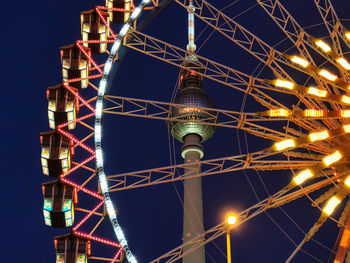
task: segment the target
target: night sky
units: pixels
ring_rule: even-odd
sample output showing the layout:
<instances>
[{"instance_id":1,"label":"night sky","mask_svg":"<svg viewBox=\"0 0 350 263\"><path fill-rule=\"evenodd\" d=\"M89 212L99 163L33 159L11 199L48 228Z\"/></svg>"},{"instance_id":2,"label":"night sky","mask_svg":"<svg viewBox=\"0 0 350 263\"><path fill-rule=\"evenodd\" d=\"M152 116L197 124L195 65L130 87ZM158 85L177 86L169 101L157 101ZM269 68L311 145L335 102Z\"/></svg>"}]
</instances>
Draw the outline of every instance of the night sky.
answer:
<instances>
[{"instance_id":1,"label":"night sky","mask_svg":"<svg viewBox=\"0 0 350 263\"><path fill-rule=\"evenodd\" d=\"M50 181L41 173L39 133L48 130L46 88L61 83L61 68L59 48L80 39L80 12L91 9L96 5L103 5L103 1L65 0L61 1L24 2L6 1L0 21L5 31L2 43L3 65L3 102L1 106L4 118L2 129L3 146L2 161L2 237L1 262L55 262L53 236L66 233L65 229L53 229L45 226L42 214L42 205L41 183ZM118 217L128 239L130 248L141 263L149 261L181 244L182 206L179 198L182 194L182 182L178 182L111 194L118 212ZM292 242L299 243L304 235L318 218L320 213L305 197L295 202L261 215L232 231L232 262L284 262L296 247ZM175 157L169 154L169 145L173 144L164 121L111 116L105 116L103 135L107 175L165 166L183 161L180 155L181 145L175 141ZM277 191L288 183L292 176L290 171L264 172L244 171L203 178L204 224L207 229L221 222L227 210L241 211ZM110 94L122 96L169 102L176 88L178 68L130 50L125 57L115 77ZM197 41L198 54L246 73L269 79L275 78L270 71L260 66L261 73L253 72L259 63L248 54L218 33L214 33L201 22L196 23L196 36L204 30ZM213 138L204 143L205 159L211 159L257 151L273 143L232 129L218 128ZM260 7L255 6L255 0L241 0L227 8L225 12L271 45L275 45L285 38ZM146 33L182 48L186 47L187 31L187 12L172 2L144 28ZM314 238L320 243L310 241L304 247L306 251L319 259L318 261L302 252L298 253L293 262L328 262L338 231L335 223L328 220ZM245 98L241 93L209 80L204 80L205 91L215 102L218 108L239 111ZM315 25L321 22L312 0L282 1L303 27ZM207 262L226 262L218 247L225 253L225 240L223 236L207 247ZM350 8L349 1L333 1L339 17L345 18ZM254 112L265 109L247 97L244 112ZM324 27L310 27L310 32L316 37L326 37ZM273 96L289 106L296 103L294 98L277 94ZM225 0L211 0L220 10L232 2ZM102 226L105 237L113 238L112 228L107 224ZM285 52L291 44L283 41L277 48ZM89 200L83 197L79 200L84 208L89 206ZM282 130L279 123L272 128ZM349 27L348 21L344 19L343 24ZM293 55L293 49L287 52Z\"/></svg>"}]
</instances>

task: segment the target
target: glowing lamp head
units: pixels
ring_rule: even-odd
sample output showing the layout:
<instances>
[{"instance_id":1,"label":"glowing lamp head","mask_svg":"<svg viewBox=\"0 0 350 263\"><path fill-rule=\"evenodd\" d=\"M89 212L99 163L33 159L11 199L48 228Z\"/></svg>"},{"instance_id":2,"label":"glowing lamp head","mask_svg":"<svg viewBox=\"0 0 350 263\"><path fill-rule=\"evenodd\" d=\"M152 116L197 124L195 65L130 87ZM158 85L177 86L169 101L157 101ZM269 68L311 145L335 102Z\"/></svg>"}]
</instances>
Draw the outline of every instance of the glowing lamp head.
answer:
<instances>
[{"instance_id":1,"label":"glowing lamp head","mask_svg":"<svg viewBox=\"0 0 350 263\"><path fill-rule=\"evenodd\" d=\"M291 61L305 68L310 64L308 61L304 59L297 56L293 56L291 59Z\"/></svg>"},{"instance_id":2,"label":"glowing lamp head","mask_svg":"<svg viewBox=\"0 0 350 263\"><path fill-rule=\"evenodd\" d=\"M279 151L280 151L284 150L288 148L295 147L295 143L293 139L289 139L275 143L275 145L274 145L276 150Z\"/></svg>"},{"instance_id":3,"label":"glowing lamp head","mask_svg":"<svg viewBox=\"0 0 350 263\"><path fill-rule=\"evenodd\" d=\"M228 215L227 213L226 219L226 223L228 226L232 226L232 225L236 224L237 220L237 218L233 213L229 213Z\"/></svg>"},{"instance_id":4,"label":"glowing lamp head","mask_svg":"<svg viewBox=\"0 0 350 263\"><path fill-rule=\"evenodd\" d=\"M329 131L325 130L320 132L311 133L309 136L310 141L313 142L327 139L329 136L328 132Z\"/></svg>"},{"instance_id":5,"label":"glowing lamp head","mask_svg":"<svg viewBox=\"0 0 350 263\"><path fill-rule=\"evenodd\" d=\"M326 156L323 160L324 163L327 167L340 160L342 157L341 153L338 151L334 152L333 154Z\"/></svg>"},{"instance_id":6,"label":"glowing lamp head","mask_svg":"<svg viewBox=\"0 0 350 263\"><path fill-rule=\"evenodd\" d=\"M319 47L326 53L330 52L331 50L331 49L328 44L327 45L324 41L320 40L318 40L314 43Z\"/></svg>"},{"instance_id":7,"label":"glowing lamp head","mask_svg":"<svg viewBox=\"0 0 350 263\"><path fill-rule=\"evenodd\" d=\"M305 169L307 170L304 170L294 177L294 182L298 185L302 184L303 182L312 177L313 177L313 174L311 170L309 169Z\"/></svg>"},{"instance_id":8,"label":"glowing lamp head","mask_svg":"<svg viewBox=\"0 0 350 263\"><path fill-rule=\"evenodd\" d=\"M327 91L325 90L321 90L313 87L309 87L311 88L308 88L307 93L311 95L314 95L318 97L323 97L323 98L327 96Z\"/></svg>"},{"instance_id":9,"label":"glowing lamp head","mask_svg":"<svg viewBox=\"0 0 350 263\"><path fill-rule=\"evenodd\" d=\"M344 184L348 187L350 187L350 176L349 176L345 179Z\"/></svg>"},{"instance_id":10,"label":"glowing lamp head","mask_svg":"<svg viewBox=\"0 0 350 263\"><path fill-rule=\"evenodd\" d=\"M330 73L329 71L323 69L321 70L320 70L318 74L323 77L331 81L335 81L337 78L337 76L335 75Z\"/></svg>"},{"instance_id":11,"label":"glowing lamp head","mask_svg":"<svg viewBox=\"0 0 350 263\"><path fill-rule=\"evenodd\" d=\"M341 98L341 102L345 103L346 104L350 104L350 97L345 95L344 94Z\"/></svg>"},{"instance_id":12,"label":"glowing lamp head","mask_svg":"<svg viewBox=\"0 0 350 263\"><path fill-rule=\"evenodd\" d=\"M269 116L274 117L287 117L291 115L291 111L289 110L287 110L282 108L280 109L269 110L269 113L268 111Z\"/></svg>"},{"instance_id":13,"label":"glowing lamp head","mask_svg":"<svg viewBox=\"0 0 350 263\"><path fill-rule=\"evenodd\" d=\"M277 79L275 82L275 86L285 88L292 90L294 86L294 83L291 82L286 80Z\"/></svg>"},{"instance_id":14,"label":"glowing lamp head","mask_svg":"<svg viewBox=\"0 0 350 263\"><path fill-rule=\"evenodd\" d=\"M340 57L342 58L339 58L336 60L344 69L349 70L350 70L350 65L348 61L344 58Z\"/></svg>"},{"instance_id":15,"label":"glowing lamp head","mask_svg":"<svg viewBox=\"0 0 350 263\"><path fill-rule=\"evenodd\" d=\"M323 212L327 214L329 216L330 216L341 201L340 199L335 196L333 196L333 197L329 199L326 205L323 210Z\"/></svg>"}]
</instances>

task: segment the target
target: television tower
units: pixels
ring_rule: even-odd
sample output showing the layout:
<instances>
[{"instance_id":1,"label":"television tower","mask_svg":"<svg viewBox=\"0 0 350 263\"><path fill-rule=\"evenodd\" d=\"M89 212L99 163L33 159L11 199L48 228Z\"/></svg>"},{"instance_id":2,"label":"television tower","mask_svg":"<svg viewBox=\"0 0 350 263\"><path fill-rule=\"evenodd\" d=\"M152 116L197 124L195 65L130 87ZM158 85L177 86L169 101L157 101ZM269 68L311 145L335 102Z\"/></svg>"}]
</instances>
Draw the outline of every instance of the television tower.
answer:
<instances>
[{"instance_id":1,"label":"television tower","mask_svg":"<svg viewBox=\"0 0 350 263\"><path fill-rule=\"evenodd\" d=\"M201 177L186 179L186 177L193 176L200 172L200 167L198 163L203 156L203 147L201 143L212 137L215 131L215 126L211 125L203 124L203 122L216 122L215 113L201 110L200 108L216 108L211 99L207 96L202 86L203 77L197 73L204 73L204 68L195 55L196 46L194 42L194 16L195 8L191 0L188 7L188 39L187 52L183 65L192 70L184 69L180 69L180 80L178 93L172 103L184 105L186 107L177 108L173 108L169 117L186 120L187 122L168 121L168 127L174 138L183 143L182 154L186 164L191 164L184 169L185 176L184 183L184 206L183 229L183 243L203 233L204 232L203 223L202 184ZM183 263L205 263L205 254L204 245L193 252L183 257ZM184 253L187 252L185 247Z\"/></svg>"}]
</instances>

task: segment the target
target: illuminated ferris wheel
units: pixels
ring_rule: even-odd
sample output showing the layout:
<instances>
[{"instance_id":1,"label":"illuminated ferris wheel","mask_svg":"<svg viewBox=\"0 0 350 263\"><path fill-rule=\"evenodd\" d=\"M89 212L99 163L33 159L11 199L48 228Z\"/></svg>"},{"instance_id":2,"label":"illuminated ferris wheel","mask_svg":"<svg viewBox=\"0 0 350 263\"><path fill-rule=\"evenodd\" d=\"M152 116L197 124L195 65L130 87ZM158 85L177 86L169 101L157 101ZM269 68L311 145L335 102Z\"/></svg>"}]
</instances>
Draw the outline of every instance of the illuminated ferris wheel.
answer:
<instances>
[{"instance_id":1,"label":"illuminated ferris wheel","mask_svg":"<svg viewBox=\"0 0 350 263\"><path fill-rule=\"evenodd\" d=\"M306 231L285 260L290 263L301 250L313 260L323 262L303 249L304 245L313 242L318 231L329 221L341 228L334 248L328 251L333 262L345 262L350 241L350 203L347 198L350 187L350 173L348 167L350 122L349 63L346 57L350 46L350 33L338 17L330 0L314 0L314 6L322 23L309 28L302 27L279 0L256 0L256 6L269 16L284 37L280 44L270 45L238 22L240 15L226 15L225 11L204 0L145 0L135 3L131 0L106 0L106 4L81 13L81 29L82 39L60 49L63 83L47 88L49 132L40 133L42 170L44 174L56 178L42 185L44 222L47 226L70 229L69 233L55 237L56 262L74 263L91 262L145 262L137 256L137 248L128 248L134 242L124 234L124 230L134 226L119 224L114 203L118 203L114 193L163 184L183 182L183 211L182 243L162 255L155 255L153 262L204 262L208 254L205 247L226 235L228 237L232 228L236 228L259 215L306 197L319 217ZM172 137L182 143L181 153L184 163L123 173L105 173L103 126L102 117L107 114L165 121ZM202 197L202 177L229 174L234 177L237 171L251 171L267 174L280 173L285 175L280 188L252 205L235 213L229 220L206 228ZM111 82L127 50L132 50L180 69L174 97L169 102L110 95ZM204 25L224 40L250 55L257 63L254 74L242 72L232 67L200 55L195 43L195 21ZM170 2L188 14L188 42L186 50L143 32L144 27ZM204 156L203 142L215 137L215 131L222 128L235 129L247 138L258 138L264 141L259 145L267 145L224 157L209 159ZM215 96L207 95L206 81L240 94L241 110L224 110L217 102ZM114 237L104 231L110 222L113 228ZM230 248L224 256L230 263Z\"/></svg>"}]
</instances>

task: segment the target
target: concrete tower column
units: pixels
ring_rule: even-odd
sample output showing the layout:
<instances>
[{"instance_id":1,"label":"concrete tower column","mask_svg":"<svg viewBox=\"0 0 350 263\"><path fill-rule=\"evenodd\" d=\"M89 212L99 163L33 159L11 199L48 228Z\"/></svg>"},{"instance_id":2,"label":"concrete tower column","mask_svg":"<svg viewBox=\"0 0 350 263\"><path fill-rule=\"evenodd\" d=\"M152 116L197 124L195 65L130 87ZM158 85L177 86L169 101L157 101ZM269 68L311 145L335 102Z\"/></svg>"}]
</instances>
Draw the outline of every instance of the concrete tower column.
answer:
<instances>
[{"instance_id":1,"label":"concrete tower column","mask_svg":"<svg viewBox=\"0 0 350 263\"><path fill-rule=\"evenodd\" d=\"M185 164L194 164L184 169L185 174L184 185L184 207L183 230L183 241L184 243L193 238L203 233L204 232L203 223L203 214L202 191L201 177L186 179L187 176L193 176L200 172L200 167L198 163L203 156L203 149L200 143L201 137L196 134L189 134L184 137L184 144L182 150L182 156L185 160ZM205 263L205 251L203 246L183 258L183 263Z\"/></svg>"}]
</instances>

